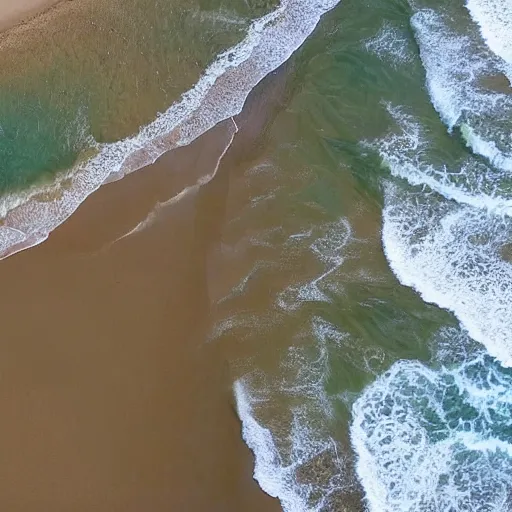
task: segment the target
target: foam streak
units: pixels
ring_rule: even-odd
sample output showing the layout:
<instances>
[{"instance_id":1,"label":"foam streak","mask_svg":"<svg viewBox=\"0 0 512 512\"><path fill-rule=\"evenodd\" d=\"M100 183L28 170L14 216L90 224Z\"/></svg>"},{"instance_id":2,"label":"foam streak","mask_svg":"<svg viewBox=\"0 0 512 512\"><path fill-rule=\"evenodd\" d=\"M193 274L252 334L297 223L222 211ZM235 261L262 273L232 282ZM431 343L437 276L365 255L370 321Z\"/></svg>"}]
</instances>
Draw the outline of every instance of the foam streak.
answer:
<instances>
[{"instance_id":1,"label":"foam streak","mask_svg":"<svg viewBox=\"0 0 512 512\"><path fill-rule=\"evenodd\" d=\"M284 0L276 10L253 22L244 40L217 57L193 88L154 121L140 130L136 136L112 144L98 145L98 155L74 167L47 191L43 199L40 190L32 190L19 197L10 198L12 209L6 213L0 232L0 257L5 257L42 242L50 232L67 219L90 194L96 190L106 181L112 181L152 163L160 156L171 149L189 144L203 133L218 123L240 113L250 91L267 75L287 60L312 32L323 14L334 7L339 0ZM51 200L47 199L49 192L52 196Z\"/></svg>"}]
</instances>

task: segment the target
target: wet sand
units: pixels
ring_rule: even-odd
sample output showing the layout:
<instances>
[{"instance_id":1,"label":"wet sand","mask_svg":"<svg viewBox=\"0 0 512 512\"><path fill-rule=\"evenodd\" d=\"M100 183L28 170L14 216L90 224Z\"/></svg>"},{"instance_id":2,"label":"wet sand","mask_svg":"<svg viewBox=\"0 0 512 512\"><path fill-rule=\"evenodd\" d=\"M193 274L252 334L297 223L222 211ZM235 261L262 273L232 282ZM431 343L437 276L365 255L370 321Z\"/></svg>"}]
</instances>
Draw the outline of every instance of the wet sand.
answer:
<instances>
[{"instance_id":1,"label":"wet sand","mask_svg":"<svg viewBox=\"0 0 512 512\"><path fill-rule=\"evenodd\" d=\"M229 347L207 341L211 327L210 264L212 256L219 257L219 244L229 192L229 173L244 160L260 149L261 136L284 95L286 73L280 72L267 79L251 96L244 114L236 122L240 128L213 181L160 210L154 223L132 236L121 238L150 213L158 202L165 201L200 177L210 174L233 137L234 122L226 121L188 147L166 154L155 165L101 188L43 244L0 262L2 337L0 407L3 412L0 427L0 507L16 512L103 511L280 511L277 501L264 494L252 479L253 459L240 437L240 425L234 409Z\"/></svg>"},{"instance_id":2,"label":"wet sand","mask_svg":"<svg viewBox=\"0 0 512 512\"><path fill-rule=\"evenodd\" d=\"M0 4L0 31L5 30L20 22L31 18L63 0L3 0Z\"/></svg>"}]
</instances>

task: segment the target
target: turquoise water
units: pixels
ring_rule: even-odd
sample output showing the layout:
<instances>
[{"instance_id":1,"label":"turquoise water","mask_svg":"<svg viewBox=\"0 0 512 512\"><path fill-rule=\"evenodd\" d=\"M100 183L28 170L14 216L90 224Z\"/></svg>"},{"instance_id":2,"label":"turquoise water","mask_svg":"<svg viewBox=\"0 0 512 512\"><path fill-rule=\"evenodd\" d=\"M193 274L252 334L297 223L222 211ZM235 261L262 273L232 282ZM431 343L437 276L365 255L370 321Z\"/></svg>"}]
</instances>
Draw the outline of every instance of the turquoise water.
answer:
<instances>
[{"instance_id":1,"label":"turquoise water","mask_svg":"<svg viewBox=\"0 0 512 512\"><path fill-rule=\"evenodd\" d=\"M252 19L276 7L271 1L255 2L190 3L162 1L136 1L114 2L87 2L82 9L69 10L64 6L62 14L25 33L8 35L0 56L0 114L3 137L0 141L0 186L2 192L20 189L48 180L57 173L69 168L96 143L112 142L134 134L140 127L152 121L157 113L165 110L196 82L203 71L219 52L242 40Z\"/></svg>"},{"instance_id":2,"label":"turquoise water","mask_svg":"<svg viewBox=\"0 0 512 512\"><path fill-rule=\"evenodd\" d=\"M166 150L159 136L173 134L184 144L220 120L237 113L253 85L291 56L286 104L271 126L260 155L240 170L241 178L234 184L251 206L232 206L222 246L233 251L228 270L239 269L229 293L213 305L217 321L209 342L224 343L234 339L250 348L250 361L233 361L234 390L245 441L255 454L254 476L264 491L280 499L284 511L456 512L512 510L512 226L511 222L512 114L512 3L489 0L412 2L395 0L323 2L291 1L282 6L281 14L249 29L251 19L273 10L273 4L200 4L178 12L200 21L193 42L181 31L176 10L155 18L153 25L127 23L140 30L131 47L147 44L147 57L125 76L126 63L115 74L103 73L90 85L71 78L78 67L88 76L97 63L79 54L77 68L57 58L64 70L46 90L32 77L22 95L0 107L3 189L20 188L68 167L90 147L100 154L84 166L82 178L107 165L120 174ZM164 110L191 86L219 51L243 40L249 30L253 43L228 52L201 94L171 111ZM71 95L63 104L49 100L64 78ZM151 121L157 111L166 112L132 139L121 140ZM186 78L173 83L181 62ZM136 95L140 78L148 93Z\"/></svg>"}]
</instances>

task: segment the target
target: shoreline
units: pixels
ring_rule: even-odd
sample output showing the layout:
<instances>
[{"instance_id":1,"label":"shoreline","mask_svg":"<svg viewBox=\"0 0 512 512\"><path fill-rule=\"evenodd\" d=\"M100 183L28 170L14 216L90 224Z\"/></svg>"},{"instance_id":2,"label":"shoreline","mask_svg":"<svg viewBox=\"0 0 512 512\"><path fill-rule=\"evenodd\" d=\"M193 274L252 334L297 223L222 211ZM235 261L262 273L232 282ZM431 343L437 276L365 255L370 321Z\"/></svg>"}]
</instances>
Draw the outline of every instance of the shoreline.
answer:
<instances>
[{"instance_id":1,"label":"shoreline","mask_svg":"<svg viewBox=\"0 0 512 512\"><path fill-rule=\"evenodd\" d=\"M48 190L52 200L38 200L37 194L27 198L8 212L0 226L0 258L4 258L45 241L51 232L70 217L87 197L107 182L119 179L154 162L164 153L189 144L217 124L240 113L249 94L262 79L289 59L315 29L322 16L337 5L337 0L322 2L315 0L292 0L253 22L250 27L244 40L219 55L205 70L197 83L151 123L142 127L136 135L113 143L107 143L100 146L98 155L77 165L63 174L65 185L59 188L59 178L55 180L56 188ZM281 45L275 43L284 39L287 44ZM308 17L302 16L308 6Z\"/></svg>"},{"instance_id":2,"label":"shoreline","mask_svg":"<svg viewBox=\"0 0 512 512\"><path fill-rule=\"evenodd\" d=\"M65 0L4 0L0 6L0 33L2 34L17 26L28 23L42 15L55 7Z\"/></svg>"},{"instance_id":3,"label":"shoreline","mask_svg":"<svg viewBox=\"0 0 512 512\"><path fill-rule=\"evenodd\" d=\"M46 242L0 263L0 278L11 292L0 299L6 320L3 326L6 343L0 369L4 383L0 404L7 414L0 426L0 448L4 454L1 466L0 502L7 508L23 511L134 512L149 508L153 511L179 510L225 512L272 512L280 510L279 502L265 494L253 479L253 458L241 437L241 426L233 405L232 383L239 353L232 345L207 342L211 326L211 276L208 269L211 254L219 255L230 173L241 163L261 152L261 140L285 96L288 70L283 68L267 77L252 93L241 115L236 118L237 133L231 120L221 123L189 145L167 153L142 173L134 173L117 183L108 184L87 199L69 221L61 225ZM132 236L123 235L167 201L154 220ZM206 185L194 188L174 202L168 200L218 170Z\"/></svg>"}]
</instances>

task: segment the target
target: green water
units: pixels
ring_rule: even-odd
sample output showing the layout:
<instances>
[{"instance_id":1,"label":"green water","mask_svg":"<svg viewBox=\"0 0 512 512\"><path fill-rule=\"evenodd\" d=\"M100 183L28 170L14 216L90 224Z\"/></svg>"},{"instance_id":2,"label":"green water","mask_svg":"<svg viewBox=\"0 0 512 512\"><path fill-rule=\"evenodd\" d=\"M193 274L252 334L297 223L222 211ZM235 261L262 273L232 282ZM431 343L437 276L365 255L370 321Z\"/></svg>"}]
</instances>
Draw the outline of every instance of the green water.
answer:
<instances>
[{"instance_id":1,"label":"green water","mask_svg":"<svg viewBox=\"0 0 512 512\"><path fill-rule=\"evenodd\" d=\"M451 304L426 302L412 286L423 292L428 286L415 275L401 285L383 251L385 222L391 223L391 213L410 203L412 214L401 217L408 243L432 242L450 213L458 214L460 192L471 206L487 194L507 199L511 180L498 166L468 147L462 123L447 127L428 89L428 77L412 15L427 8L446 17L446 30L479 37L462 2L412 4L397 0L373 0L364 5L354 0L345 0L326 15L288 65L287 101L270 128L258 158L244 164L233 186L251 200L251 207L232 210L223 235L223 246L232 248L241 269L230 294L212 305L216 322L212 340L216 343L242 342L252 357L230 362L235 380L246 385L253 416L272 438L275 454L265 473L257 469L265 448L248 443L256 456L256 477L263 489L281 499L284 510L346 511L377 510L356 464L362 452L354 441L359 419L364 434L386 432L369 468L378 467L376 479L387 491L387 510L427 512L468 510L499 511L487 504L510 491L510 459L506 448L511 442L510 372L485 353L486 339L473 340L466 330L468 313ZM39 48L34 41L0 57L4 68L0 81L0 190L25 187L70 166L93 142L113 141L134 133L192 86L217 53L243 39L251 19L275 8L272 2L206 2L179 4L161 0L157 2L104 2L100 8L89 6L79 20ZM442 247L453 260L454 277L446 273L447 287L474 274L480 281L467 287L468 298L476 288L487 294L486 276L500 275L498 286L508 293L507 266L492 267L486 253L473 259L455 237L454 249ZM475 252L507 247L512 231L506 216L488 221L475 206L475 230L466 235L466 225L458 228ZM465 436L469 432L480 443L502 443L499 449L483 450ZM438 479L426 491L416 476L422 472ZM504 116L495 125L510 133L509 117ZM495 314L510 315L510 305L503 301ZM509 148L506 138L495 136L496 147ZM396 441L402 423L413 429ZM12 72L14 60L25 62L23 71ZM438 476L431 460L445 463ZM484 388L485 404L473 392ZM431 272L432 287L442 289ZM386 446L391 445L393 455L387 460ZM219 263L218 275L229 270ZM413 488L401 489L410 480Z\"/></svg>"},{"instance_id":2,"label":"green water","mask_svg":"<svg viewBox=\"0 0 512 512\"><path fill-rule=\"evenodd\" d=\"M269 188L279 186L274 198L260 205L260 232L264 235L271 225L283 228L271 243L278 246L292 284L269 299L259 311L253 311L252 325L265 318L265 327L247 334L242 326L232 334L255 346L286 347L271 353L280 363L269 364L267 350L255 366L267 368L265 376L245 377L244 384L253 393L253 415L272 432L281 463L257 475L266 491L278 494L285 510L385 510L363 499L365 492L355 474L355 459L349 428L354 418L354 403L364 389L401 359L437 371L443 363L455 372L483 348L467 337L455 316L433 304L427 304L415 291L401 285L389 267L382 249L381 234L385 184L392 182L407 196L413 190L420 202L424 193L436 211L452 206L425 186L413 189L402 180L394 178L372 144L402 130L390 113L390 104L412 113L426 134L428 146L409 149L403 144L398 154L425 158L431 166L460 170L469 157L476 170L451 174L443 183L479 188L483 193L499 182L500 193L506 194L508 178L495 170L488 170L485 160L472 155L458 129L450 133L433 105L426 86L426 75L410 20L414 12L407 1L375 1L365 4L346 0L327 16L296 57L292 100L273 126L270 148L264 158L270 174L278 172L279 178L269 178ZM510 493L510 457L498 452L488 467L488 454L466 449L458 430L474 434L484 443L497 438L510 447L512 410L508 399L510 380L505 380L497 402L489 390L490 413L501 410L489 423L482 424L482 404L473 404L472 390L463 384L446 388L431 386L437 401L430 409L426 377L415 378L406 362L398 391L405 393L403 398L388 397L379 410L379 428L392 420L393 408L404 408L394 428L402 422L419 421L413 432L429 441L417 448L422 467L406 464L415 457L414 449L408 456L398 443L381 469L395 478L386 510L420 511L507 510L508 504L491 505ZM451 445L444 474L426 490L422 488L421 475L435 474L436 454L443 440ZM461 21L452 23L462 34L470 24L462 3L453 2L446 10ZM498 364L495 371L487 359L479 370L497 380L511 378ZM283 268L258 272L269 283L283 273ZM499 179L480 184L483 172L495 172ZM384 32L391 33L384 48L375 44ZM346 229L340 218L350 226L350 235L343 244L339 239ZM401 481L412 482L410 491L399 493ZM249 443L263 461L269 447L259 449ZM391 432L386 430L387 442L382 434L383 446L394 443ZM247 295L262 293L255 285L244 290ZM428 7L445 10L438 2L429 2ZM308 262L294 267L293 260L303 258ZM471 493L462 482L472 479ZM392 474L393 464L404 464ZM475 474L469 461L482 473ZM420 481L413 480L418 469Z\"/></svg>"},{"instance_id":3,"label":"green water","mask_svg":"<svg viewBox=\"0 0 512 512\"><path fill-rule=\"evenodd\" d=\"M243 39L251 20L271 10L276 5L272 1L187 3L154 1L103 2L89 1L75 9L65 5L54 19L30 28L28 32L7 34L4 49L0 54L0 124L4 136L0 141L0 175L1 191L17 190L40 181L46 181L58 172L70 167L81 153L95 141L101 143L115 141L136 133L140 127L153 120L158 112L163 112L197 81L202 72L218 53Z\"/></svg>"}]
</instances>

